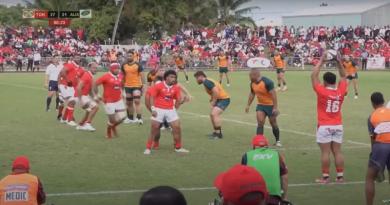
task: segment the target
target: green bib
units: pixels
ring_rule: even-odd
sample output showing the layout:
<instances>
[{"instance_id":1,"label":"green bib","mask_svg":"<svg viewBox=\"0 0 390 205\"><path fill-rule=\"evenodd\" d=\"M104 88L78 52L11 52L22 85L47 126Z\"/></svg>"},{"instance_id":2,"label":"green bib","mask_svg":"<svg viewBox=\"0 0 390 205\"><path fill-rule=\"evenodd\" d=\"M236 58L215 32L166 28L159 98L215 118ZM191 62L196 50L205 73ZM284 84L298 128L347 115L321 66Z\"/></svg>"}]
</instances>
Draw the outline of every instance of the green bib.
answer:
<instances>
[{"instance_id":1,"label":"green bib","mask_svg":"<svg viewBox=\"0 0 390 205\"><path fill-rule=\"evenodd\" d=\"M265 179L266 185L270 195L281 196L282 191L281 188L280 167L279 160L279 153L275 150L264 148L260 148L247 152L247 165L255 168L259 172L260 172L264 179Z\"/></svg>"}]
</instances>

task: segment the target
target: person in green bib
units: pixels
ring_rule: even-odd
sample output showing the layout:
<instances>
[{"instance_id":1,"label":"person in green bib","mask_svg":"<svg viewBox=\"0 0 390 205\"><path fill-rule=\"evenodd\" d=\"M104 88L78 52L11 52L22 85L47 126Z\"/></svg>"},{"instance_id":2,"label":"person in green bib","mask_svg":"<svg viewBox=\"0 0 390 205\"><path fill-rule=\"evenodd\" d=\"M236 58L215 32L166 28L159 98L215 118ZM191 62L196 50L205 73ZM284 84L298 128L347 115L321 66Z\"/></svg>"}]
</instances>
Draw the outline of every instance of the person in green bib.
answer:
<instances>
[{"instance_id":1,"label":"person in green bib","mask_svg":"<svg viewBox=\"0 0 390 205\"><path fill-rule=\"evenodd\" d=\"M243 155L241 163L242 165L246 165L254 168L264 177L270 197L267 200L267 205L292 204L287 201L288 175L288 171L285 162L284 157L277 151L273 149L268 148L268 142L267 138L263 135L256 135L252 140L253 150L247 152Z\"/></svg>"}]
</instances>

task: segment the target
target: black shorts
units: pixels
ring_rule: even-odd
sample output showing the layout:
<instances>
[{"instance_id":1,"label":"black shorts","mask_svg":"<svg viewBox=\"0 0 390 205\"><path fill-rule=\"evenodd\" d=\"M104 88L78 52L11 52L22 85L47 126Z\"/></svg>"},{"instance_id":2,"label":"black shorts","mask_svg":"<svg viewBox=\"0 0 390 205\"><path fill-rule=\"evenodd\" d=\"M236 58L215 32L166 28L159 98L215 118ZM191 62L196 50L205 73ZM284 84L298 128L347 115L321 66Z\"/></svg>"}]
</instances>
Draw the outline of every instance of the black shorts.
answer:
<instances>
[{"instance_id":1,"label":"black shorts","mask_svg":"<svg viewBox=\"0 0 390 205\"><path fill-rule=\"evenodd\" d=\"M134 91L140 91L142 97L142 87L125 87L125 90L126 94L130 94L133 95Z\"/></svg>"},{"instance_id":2,"label":"black shorts","mask_svg":"<svg viewBox=\"0 0 390 205\"><path fill-rule=\"evenodd\" d=\"M370 155L369 162L369 166L378 170L379 171L385 171L383 170L387 167L388 170L390 170L390 143L374 143L372 147L372 151Z\"/></svg>"},{"instance_id":3,"label":"black shorts","mask_svg":"<svg viewBox=\"0 0 390 205\"><path fill-rule=\"evenodd\" d=\"M49 83L48 87L48 91L56 91L56 93L59 89L58 88L58 83L59 82L55 81L50 80Z\"/></svg>"},{"instance_id":4,"label":"black shorts","mask_svg":"<svg viewBox=\"0 0 390 205\"><path fill-rule=\"evenodd\" d=\"M178 66L176 67L180 70L184 70L186 68L183 66Z\"/></svg>"},{"instance_id":5,"label":"black shorts","mask_svg":"<svg viewBox=\"0 0 390 205\"><path fill-rule=\"evenodd\" d=\"M39 65L41 63L38 61L34 61L34 65Z\"/></svg>"},{"instance_id":6,"label":"black shorts","mask_svg":"<svg viewBox=\"0 0 390 205\"><path fill-rule=\"evenodd\" d=\"M353 75L348 75L346 78L349 80L358 79L358 74L356 73Z\"/></svg>"}]
</instances>

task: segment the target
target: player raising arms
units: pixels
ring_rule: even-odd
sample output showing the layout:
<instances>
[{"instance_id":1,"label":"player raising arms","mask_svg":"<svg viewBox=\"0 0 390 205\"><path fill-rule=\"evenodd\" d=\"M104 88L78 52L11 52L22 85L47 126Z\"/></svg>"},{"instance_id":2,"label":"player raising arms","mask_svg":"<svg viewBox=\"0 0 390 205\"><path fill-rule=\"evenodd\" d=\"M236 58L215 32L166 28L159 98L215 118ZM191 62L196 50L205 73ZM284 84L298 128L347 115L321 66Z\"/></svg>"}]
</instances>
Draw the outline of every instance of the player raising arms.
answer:
<instances>
[{"instance_id":1,"label":"player raising arms","mask_svg":"<svg viewBox=\"0 0 390 205\"><path fill-rule=\"evenodd\" d=\"M94 86L93 85L94 97L95 99L99 99L98 92L98 86L101 85L103 86L103 100L106 113L108 116L107 129L106 138L111 139L113 135L118 137L118 134L116 128L119 124L121 124L126 117L126 108L122 98L122 78L119 74L120 70L120 64L116 63L112 63L110 66L110 70L102 76L96 80Z\"/></svg>"},{"instance_id":2,"label":"player raising arms","mask_svg":"<svg viewBox=\"0 0 390 205\"><path fill-rule=\"evenodd\" d=\"M318 122L317 133L317 142L321 150L322 178L315 181L319 183L325 184L330 182L329 172L330 162L330 154L333 153L335 159L335 163L337 174L336 182L343 182L344 180L343 174L344 168L344 159L341 150L341 146L343 139L343 130L341 110L345 94L347 91L347 84L345 71L342 67L342 63L339 55L337 55L338 67L340 78L338 85L336 83L336 75L330 72L323 73L323 85L319 78L320 70L327 52L324 52L318 64L314 68L311 75L312 86L317 96L317 118Z\"/></svg>"},{"instance_id":3,"label":"player raising arms","mask_svg":"<svg viewBox=\"0 0 390 205\"><path fill-rule=\"evenodd\" d=\"M164 81L155 85L150 89L149 94L145 96L145 100L146 108L150 111L152 115L151 126L151 132L149 136L144 154L147 155L151 154L151 150L153 143L155 137L159 135L160 129L160 124L162 124L165 118L172 128L172 133L174 140L174 146L175 152L182 153L188 153L189 151L183 148L182 149L181 128L179 117L176 110L178 109L182 103L180 87L176 84L177 80L177 74L174 70L169 70L164 73Z\"/></svg>"},{"instance_id":4,"label":"player raising arms","mask_svg":"<svg viewBox=\"0 0 390 205\"><path fill-rule=\"evenodd\" d=\"M258 101L256 109L257 123L258 123L257 128L257 132L256 130L257 135L263 135L264 131L264 126L266 117L268 117L271 125L273 134L275 138L275 146L281 147L282 145L280 141L280 133L279 128L277 122L277 116L279 115L277 95L275 90L273 81L266 77L261 75L259 68L252 68L249 75L251 83L250 84L250 92L247 105L244 112L248 113L251 105L256 96Z\"/></svg>"},{"instance_id":5,"label":"player raising arms","mask_svg":"<svg viewBox=\"0 0 390 205\"><path fill-rule=\"evenodd\" d=\"M97 130L93 127L92 127L91 123L94 117L98 110L98 105L95 101L91 96L93 95L92 90L93 81L93 77L97 72L97 64L93 62L89 64L88 63L88 68L86 72L85 71L79 80L75 96L76 96L81 107L83 109L86 111L84 118L81 120L76 128L78 130L93 131Z\"/></svg>"},{"instance_id":6,"label":"player raising arms","mask_svg":"<svg viewBox=\"0 0 390 205\"><path fill-rule=\"evenodd\" d=\"M229 59L224 52L224 51L221 50L218 57L217 56L219 71L219 83L222 84L223 76L224 74L225 76L227 81L227 85L229 88L230 84L230 80L228 75L229 69Z\"/></svg>"},{"instance_id":7,"label":"player raising arms","mask_svg":"<svg viewBox=\"0 0 390 205\"><path fill-rule=\"evenodd\" d=\"M126 94L127 114L127 118L124 123L136 123L143 124L141 106L141 98L142 94L143 86L145 82L144 76L142 72L143 70L142 66L135 61L133 52L128 53L128 62L123 65L121 69L124 77L123 76L124 87ZM136 114L136 119L134 119L134 110Z\"/></svg>"},{"instance_id":8,"label":"player raising arms","mask_svg":"<svg viewBox=\"0 0 390 205\"><path fill-rule=\"evenodd\" d=\"M358 83L357 78L358 80L357 66L356 68L357 64L350 58L352 57L347 55L344 59L343 64L342 64L345 70L347 77L346 77L348 81L348 86L352 82L355 94L354 99L358 99Z\"/></svg>"},{"instance_id":9,"label":"player raising arms","mask_svg":"<svg viewBox=\"0 0 390 205\"><path fill-rule=\"evenodd\" d=\"M229 95L223 88L221 84L211 79L207 78L206 74L202 71L197 71L194 75L198 84L203 84L207 93L211 96L210 102L211 106L211 111L210 116L214 131L211 136L215 139L221 139L223 138L221 125L222 125L221 115L224 111L229 105L230 103L230 99Z\"/></svg>"},{"instance_id":10,"label":"player raising arms","mask_svg":"<svg viewBox=\"0 0 390 205\"><path fill-rule=\"evenodd\" d=\"M176 71L178 74L181 70L184 73L186 80L187 83L189 83L189 80L187 72L185 68L185 61L183 57L179 54L176 54L174 57L174 59L176 67Z\"/></svg>"},{"instance_id":11,"label":"player raising arms","mask_svg":"<svg viewBox=\"0 0 390 205\"><path fill-rule=\"evenodd\" d=\"M286 81L285 79L285 75L286 63L284 62L284 58L280 53L279 51L275 51L273 55L271 56L272 58L271 62L274 67L276 70L278 83L278 87L276 89L278 92L279 90L286 91L287 89Z\"/></svg>"}]
</instances>

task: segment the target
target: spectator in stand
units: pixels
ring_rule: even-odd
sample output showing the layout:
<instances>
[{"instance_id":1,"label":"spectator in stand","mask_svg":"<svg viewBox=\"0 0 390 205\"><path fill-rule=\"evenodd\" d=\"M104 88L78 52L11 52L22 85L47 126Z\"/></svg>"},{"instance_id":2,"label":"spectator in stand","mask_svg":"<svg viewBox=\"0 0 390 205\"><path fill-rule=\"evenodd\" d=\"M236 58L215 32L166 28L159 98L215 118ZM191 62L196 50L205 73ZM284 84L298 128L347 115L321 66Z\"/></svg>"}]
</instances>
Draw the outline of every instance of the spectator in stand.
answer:
<instances>
[{"instance_id":1,"label":"spectator in stand","mask_svg":"<svg viewBox=\"0 0 390 205\"><path fill-rule=\"evenodd\" d=\"M33 54L31 53L29 53L27 57L27 62L28 60L27 67L27 71L26 69L27 73L29 70L33 71L33 63L34 59L33 58Z\"/></svg>"},{"instance_id":2,"label":"spectator in stand","mask_svg":"<svg viewBox=\"0 0 390 205\"><path fill-rule=\"evenodd\" d=\"M18 70L22 71L23 60L23 56L21 52L20 51L17 55L16 62L16 71L20 71Z\"/></svg>"},{"instance_id":3,"label":"spectator in stand","mask_svg":"<svg viewBox=\"0 0 390 205\"><path fill-rule=\"evenodd\" d=\"M40 67L41 55L39 51L35 51L33 55L33 62L34 60L33 70L31 71L35 72L35 69L39 72Z\"/></svg>"},{"instance_id":4,"label":"spectator in stand","mask_svg":"<svg viewBox=\"0 0 390 205\"><path fill-rule=\"evenodd\" d=\"M367 50L363 50L363 52L361 54L362 70L367 70L367 61L369 56L369 52L368 54Z\"/></svg>"},{"instance_id":5,"label":"spectator in stand","mask_svg":"<svg viewBox=\"0 0 390 205\"><path fill-rule=\"evenodd\" d=\"M1 72L4 72L4 64L5 60L4 56L0 53L0 66Z\"/></svg>"}]
</instances>

